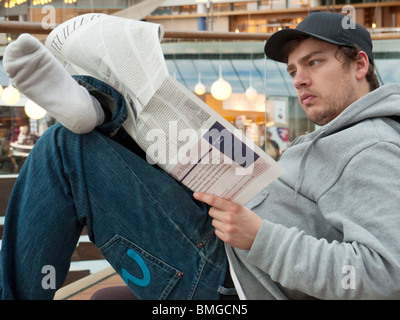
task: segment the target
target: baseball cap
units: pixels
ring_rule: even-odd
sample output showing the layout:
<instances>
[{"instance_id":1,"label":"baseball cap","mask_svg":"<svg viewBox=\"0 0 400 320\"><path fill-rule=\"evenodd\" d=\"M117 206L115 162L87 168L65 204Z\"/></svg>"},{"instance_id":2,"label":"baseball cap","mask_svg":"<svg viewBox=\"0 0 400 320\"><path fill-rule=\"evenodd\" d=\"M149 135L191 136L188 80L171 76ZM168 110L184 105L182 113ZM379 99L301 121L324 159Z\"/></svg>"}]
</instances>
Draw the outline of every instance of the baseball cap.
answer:
<instances>
[{"instance_id":1,"label":"baseball cap","mask_svg":"<svg viewBox=\"0 0 400 320\"><path fill-rule=\"evenodd\" d=\"M309 14L302 22L297 25L295 29L283 29L273 34L267 42L265 46L265 54L271 59L281 62L287 62L282 49L284 44L294 36L299 35L308 35L330 43L343 46L354 47L356 45L367 54L370 62L373 66L372 41L369 32L361 25L352 21L349 17L339 13L319 12Z\"/></svg>"}]
</instances>

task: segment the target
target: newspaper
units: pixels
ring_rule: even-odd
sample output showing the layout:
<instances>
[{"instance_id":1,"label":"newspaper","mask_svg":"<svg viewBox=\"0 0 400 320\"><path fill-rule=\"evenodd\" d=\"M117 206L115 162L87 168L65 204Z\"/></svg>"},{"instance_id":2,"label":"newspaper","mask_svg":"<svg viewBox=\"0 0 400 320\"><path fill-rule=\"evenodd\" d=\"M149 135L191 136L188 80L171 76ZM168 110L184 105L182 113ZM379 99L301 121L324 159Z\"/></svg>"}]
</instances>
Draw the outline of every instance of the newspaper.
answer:
<instances>
[{"instance_id":1,"label":"newspaper","mask_svg":"<svg viewBox=\"0 0 400 320\"><path fill-rule=\"evenodd\" d=\"M262 189L278 177L283 171L282 167L231 124L189 90L169 75L160 43L163 37L163 27L158 24L133 20L101 14L86 14L74 18L60 25L51 32L46 41L46 46L58 59L71 75L88 75L103 81L113 87L124 96L128 110L128 118L123 125L126 130L146 153L148 162L158 165L178 181L194 191L208 192L244 205Z\"/></svg>"}]
</instances>

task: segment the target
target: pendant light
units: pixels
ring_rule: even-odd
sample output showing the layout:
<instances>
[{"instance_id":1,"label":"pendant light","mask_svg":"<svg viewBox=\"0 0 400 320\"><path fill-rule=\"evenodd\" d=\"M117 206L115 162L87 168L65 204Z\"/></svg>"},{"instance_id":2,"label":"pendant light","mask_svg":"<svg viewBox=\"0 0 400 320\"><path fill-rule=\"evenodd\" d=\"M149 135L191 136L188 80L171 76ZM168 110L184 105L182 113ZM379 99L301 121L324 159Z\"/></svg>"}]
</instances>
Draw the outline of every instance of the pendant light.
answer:
<instances>
[{"instance_id":1,"label":"pendant light","mask_svg":"<svg viewBox=\"0 0 400 320\"><path fill-rule=\"evenodd\" d=\"M24 108L25 112L29 118L39 120L37 119L42 119L46 114L47 113L45 109L41 108L41 107L31 100L28 100Z\"/></svg>"},{"instance_id":2,"label":"pendant light","mask_svg":"<svg viewBox=\"0 0 400 320\"><path fill-rule=\"evenodd\" d=\"M198 95L203 95L206 91L206 87L201 81L201 75L199 72L198 77L198 83L196 84L194 88L194 92Z\"/></svg>"},{"instance_id":3,"label":"pendant light","mask_svg":"<svg viewBox=\"0 0 400 320\"><path fill-rule=\"evenodd\" d=\"M4 102L8 105L14 105L19 101L20 97L20 92L10 83L7 88L4 89L2 96L1 96Z\"/></svg>"},{"instance_id":4,"label":"pendant light","mask_svg":"<svg viewBox=\"0 0 400 320\"><path fill-rule=\"evenodd\" d=\"M245 94L248 99L252 101L257 98L258 93L256 89L252 86L252 75L250 71L250 81L249 79L250 84L248 89L246 90Z\"/></svg>"},{"instance_id":5,"label":"pendant light","mask_svg":"<svg viewBox=\"0 0 400 320\"><path fill-rule=\"evenodd\" d=\"M221 101L225 100L230 97L230 96L232 92L232 88L229 82L225 81L222 76L222 68L220 64L219 69L219 79L212 84L211 89L211 93L214 98Z\"/></svg>"}]
</instances>

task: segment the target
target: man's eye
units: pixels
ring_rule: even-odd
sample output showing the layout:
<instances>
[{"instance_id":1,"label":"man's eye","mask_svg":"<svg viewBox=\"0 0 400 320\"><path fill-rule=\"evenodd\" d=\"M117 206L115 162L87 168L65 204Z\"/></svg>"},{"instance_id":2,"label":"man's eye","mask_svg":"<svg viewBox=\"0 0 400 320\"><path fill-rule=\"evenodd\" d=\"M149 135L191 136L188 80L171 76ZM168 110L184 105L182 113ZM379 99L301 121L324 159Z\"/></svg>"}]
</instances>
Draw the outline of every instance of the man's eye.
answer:
<instances>
[{"instance_id":1,"label":"man's eye","mask_svg":"<svg viewBox=\"0 0 400 320\"><path fill-rule=\"evenodd\" d=\"M320 60L311 60L309 63L310 66L314 66L318 64L319 62L320 64Z\"/></svg>"},{"instance_id":2,"label":"man's eye","mask_svg":"<svg viewBox=\"0 0 400 320\"><path fill-rule=\"evenodd\" d=\"M290 77L294 78L296 75L296 71L293 71L289 72Z\"/></svg>"}]
</instances>

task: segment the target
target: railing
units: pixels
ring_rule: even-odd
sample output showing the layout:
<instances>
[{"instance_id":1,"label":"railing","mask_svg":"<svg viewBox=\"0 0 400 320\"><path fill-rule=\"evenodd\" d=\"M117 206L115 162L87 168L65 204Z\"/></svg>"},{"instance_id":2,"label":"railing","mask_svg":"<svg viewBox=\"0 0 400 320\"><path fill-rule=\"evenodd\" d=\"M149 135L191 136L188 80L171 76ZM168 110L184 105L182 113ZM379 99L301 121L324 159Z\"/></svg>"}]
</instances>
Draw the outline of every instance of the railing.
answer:
<instances>
[{"instance_id":1,"label":"railing","mask_svg":"<svg viewBox=\"0 0 400 320\"><path fill-rule=\"evenodd\" d=\"M202 39L225 40L267 40L272 35L269 33L247 33L225 32L195 31L191 32L181 31L174 31L166 30L163 38L174 39ZM23 33L40 34L49 34L53 29L44 29L41 23L34 22L0 21L0 33L8 33L19 34ZM387 32L389 33L372 33L371 36L373 40L395 39L400 39L400 33Z\"/></svg>"}]
</instances>

